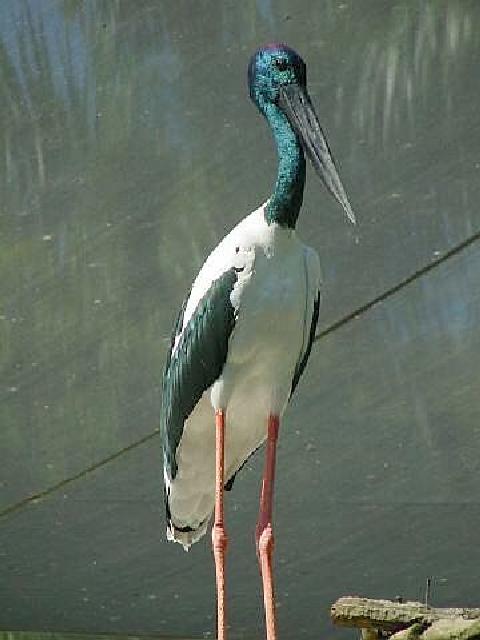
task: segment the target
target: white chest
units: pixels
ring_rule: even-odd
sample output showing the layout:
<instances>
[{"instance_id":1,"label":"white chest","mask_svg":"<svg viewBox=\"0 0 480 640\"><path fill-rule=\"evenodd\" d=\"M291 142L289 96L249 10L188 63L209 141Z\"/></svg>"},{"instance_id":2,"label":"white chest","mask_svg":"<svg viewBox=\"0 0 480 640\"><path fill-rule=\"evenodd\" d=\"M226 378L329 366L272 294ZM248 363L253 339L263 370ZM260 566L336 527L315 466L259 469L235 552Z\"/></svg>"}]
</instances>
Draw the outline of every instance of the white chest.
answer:
<instances>
[{"instance_id":1,"label":"white chest","mask_svg":"<svg viewBox=\"0 0 480 640\"><path fill-rule=\"evenodd\" d=\"M248 357L251 349L255 350L257 360L261 352L265 359L279 352L298 355L299 349L298 341L302 339L306 297L306 283L304 259L300 247L298 251L278 252L270 256L260 253L256 255L253 270L250 277L242 288L238 312L238 317L229 354L233 363L237 358Z\"/></svg>"},{"instance_id":2,"label":"white chest","mask_svg":"<svg viewBox=\"0 0 480 640\"><path fill-rule=\"evenodd\" d=\"M221 378L213 390L212 399L214 405L227 404L232 395L241 393L247 401L249 396L268 405L268 410L281 412L288 399L293 374L301 353L304 340L307 304L307 291L305 257L302 246L293 236L277 239L274 246L257 246L248 272L239 281L235 296L238 312L236 324L230 342L227 361Z\"/></svg>"}]
</instances>

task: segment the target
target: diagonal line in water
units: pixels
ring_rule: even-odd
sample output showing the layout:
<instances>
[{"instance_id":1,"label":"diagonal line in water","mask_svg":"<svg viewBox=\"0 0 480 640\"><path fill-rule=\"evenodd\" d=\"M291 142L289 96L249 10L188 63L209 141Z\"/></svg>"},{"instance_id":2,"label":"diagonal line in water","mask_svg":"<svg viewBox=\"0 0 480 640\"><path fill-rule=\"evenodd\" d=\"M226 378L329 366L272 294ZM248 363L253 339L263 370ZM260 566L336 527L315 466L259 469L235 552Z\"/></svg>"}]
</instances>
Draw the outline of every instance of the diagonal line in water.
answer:
<instances>
[{"instance_id":1,"label":"diagonal line in water","mask_svg":"<svg viewBox=\"0 0 480 640\"><path fill-rule=\"evenodd\" d=\"M46 497L58 490L63 488L77 480L95 471L125 454L149 441L158 435L160 429L157 429L153 432L148 434L140 439L121 449L101 460L93 464L79 472L41 491L31 495L14 504L9 506L0 512L0 517L9 515L27 505L33 503Z\"/></svg>"},{"instance_id":2,"label":"diagonal line in water","mask_svg":"<svg viewBox=\"0 0 480 640\"><path fill-rule=\"evenodd\" d=\"M401 290L422 277L450 259L454 257L479 240L480 240L480 231L478 231L465 240L448 251L438 258L425 265L390 288L333 323L320 332L315 337L314 342L318 341L340 328L363 315L375 306L383 302L394 295Z\"/></svg>"}]
</instances>

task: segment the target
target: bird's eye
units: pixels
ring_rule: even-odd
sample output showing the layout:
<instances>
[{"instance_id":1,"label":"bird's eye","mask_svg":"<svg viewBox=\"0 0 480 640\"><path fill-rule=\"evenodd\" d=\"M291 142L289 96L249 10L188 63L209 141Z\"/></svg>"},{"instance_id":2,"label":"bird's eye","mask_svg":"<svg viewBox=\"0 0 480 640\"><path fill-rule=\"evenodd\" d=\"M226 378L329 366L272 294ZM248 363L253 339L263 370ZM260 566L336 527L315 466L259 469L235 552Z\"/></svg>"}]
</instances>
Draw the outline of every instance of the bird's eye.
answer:
<instances>
[{"instance_id":1,"label":"bird's eye","mask_svg":"<svg viewBox=\"0 0 480 640\"><path fill-rule=\"evenodd\" d=\"M288 68L288 64L286 60L284 59L276 59L274 62L274 63L276 67L279 71L284 71Z\"/></svg>"}]
</instances>

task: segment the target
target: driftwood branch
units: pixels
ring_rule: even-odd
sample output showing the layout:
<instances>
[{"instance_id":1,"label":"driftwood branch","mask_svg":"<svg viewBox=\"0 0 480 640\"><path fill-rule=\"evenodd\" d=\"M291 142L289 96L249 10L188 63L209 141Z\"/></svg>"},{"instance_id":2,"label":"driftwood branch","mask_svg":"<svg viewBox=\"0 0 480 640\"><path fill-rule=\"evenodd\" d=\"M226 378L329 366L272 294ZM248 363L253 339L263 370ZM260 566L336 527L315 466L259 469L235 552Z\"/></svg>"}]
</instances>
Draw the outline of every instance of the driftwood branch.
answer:
<instances>
[{"instance_id":1,"label":"driftwood branch","mask_svg":"<svg viewBox=\"0 0 480 640\"><path fill-rule=\"evenodd\" d=\"M389 637L393 640L408 640L418 638L425 640L480 640L480 609L466 608L433 608L417 602L402 602L354 597L342 597L331 606L331 615L333 622L337 625L360 628L364 640L370 640L381 637Z\"/></svg>"}]
</instances>

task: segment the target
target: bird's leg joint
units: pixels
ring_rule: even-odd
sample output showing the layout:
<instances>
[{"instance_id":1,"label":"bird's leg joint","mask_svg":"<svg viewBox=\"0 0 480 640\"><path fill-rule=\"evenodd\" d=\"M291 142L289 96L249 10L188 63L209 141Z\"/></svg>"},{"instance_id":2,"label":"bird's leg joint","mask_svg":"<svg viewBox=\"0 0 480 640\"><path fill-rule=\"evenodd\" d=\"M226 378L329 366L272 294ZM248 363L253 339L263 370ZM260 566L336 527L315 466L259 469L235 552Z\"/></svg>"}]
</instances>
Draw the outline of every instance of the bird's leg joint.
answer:
<instances>
[{"instance_id":1,"label":"bird's leg joint","mask_svg":"<svg viewBox=\"0 0 480 640\"><path fill-rule=\"evenodd\" d=\"M274 546L274 538L272 524L268 523L260 534L258 542L258 550L261 560L265 557L270 557L272 554Z\"/></svg>"},{"instance_id":2,"label":"bird's leg joint","mask_svg":"<svg viewBox=\"0 0 480 640\"><path fill-rule=\"evenodd\" d=\"M223 523L215 523L212 528L212 542L214 554L224 554L227 548L228 542L228 538L224 528Z\"/></svg>"}]
</instances>

